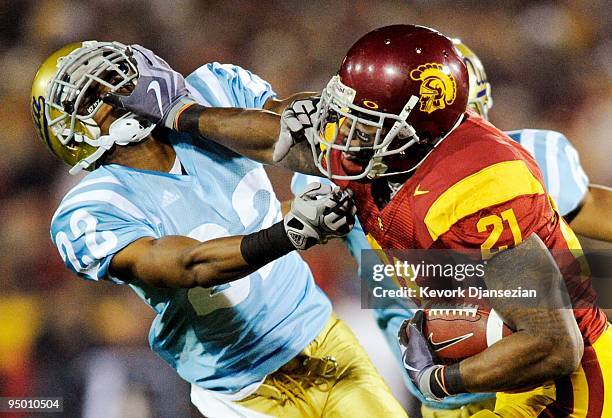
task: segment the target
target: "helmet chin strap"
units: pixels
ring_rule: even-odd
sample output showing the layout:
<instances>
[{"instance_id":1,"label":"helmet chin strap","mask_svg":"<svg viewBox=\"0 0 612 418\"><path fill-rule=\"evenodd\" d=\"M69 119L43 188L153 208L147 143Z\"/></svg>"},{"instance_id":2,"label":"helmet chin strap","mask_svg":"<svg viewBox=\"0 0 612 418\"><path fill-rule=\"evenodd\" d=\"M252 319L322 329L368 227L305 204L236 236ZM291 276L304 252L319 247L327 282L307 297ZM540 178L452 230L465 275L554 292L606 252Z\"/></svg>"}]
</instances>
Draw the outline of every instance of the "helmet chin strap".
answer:
<instances>
[{"instance_id":1,"label":"helmet chin strap","mask_svg":"<svg viewBox=\"0 0 612 418\"><path fill-rule=\"evenodd\" d=\"M88 168L115 144L123 146L132 143L139 142L151 134L156 125L152 124L145 126L135 118L136 115L132 113L127 113L111 123L109 129L109 133L94 140L82 135L82 140L92 146L97 147L96 151L89 156L81 160L68 171L72 176L83 170Z\"/></svg>"}]
</instances>

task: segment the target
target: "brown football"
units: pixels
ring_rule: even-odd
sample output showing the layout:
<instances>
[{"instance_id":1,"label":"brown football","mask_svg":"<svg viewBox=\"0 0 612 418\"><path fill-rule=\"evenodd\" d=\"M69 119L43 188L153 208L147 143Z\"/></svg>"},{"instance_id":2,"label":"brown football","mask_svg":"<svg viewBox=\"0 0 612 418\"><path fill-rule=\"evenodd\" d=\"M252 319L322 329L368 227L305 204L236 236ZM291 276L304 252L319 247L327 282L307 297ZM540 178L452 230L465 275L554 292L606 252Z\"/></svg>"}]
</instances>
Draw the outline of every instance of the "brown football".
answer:
<instances>
[{"instance_id":1,"label":"brown football","mask_svg":"<svg viewBox=\"0 0 612 418\"><path fill-rule=\"evenodd\" d=\"M473 307L458 308L428 309L424 310L425 319L423 329L423 333L441 361L446 364L452 364L477 354L481 352L502 338L511 334L512 330L506 325L494 310L480 309L476 306Z\"/></svg>"}]
</instances>

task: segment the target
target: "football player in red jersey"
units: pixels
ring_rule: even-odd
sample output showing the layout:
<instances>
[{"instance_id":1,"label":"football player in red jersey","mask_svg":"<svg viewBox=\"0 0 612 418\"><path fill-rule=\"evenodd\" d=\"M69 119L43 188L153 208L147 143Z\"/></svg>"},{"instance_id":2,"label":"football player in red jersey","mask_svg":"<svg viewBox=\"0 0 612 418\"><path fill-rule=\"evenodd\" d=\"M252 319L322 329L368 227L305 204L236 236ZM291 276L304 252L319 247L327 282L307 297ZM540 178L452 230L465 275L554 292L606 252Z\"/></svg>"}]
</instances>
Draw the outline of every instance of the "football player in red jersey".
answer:
<instances>
[{"instance_id":1,"label":"football player in red jersey","mask_svg":"<svg viewBox=\"0 0 612 418\"><path fill-rule=\"evenodd\" d=\"M526 151L491 124L466 108L468 88L466 67L450 39L429 28L397 24L368 33L351 47L338 72L324 91L318 106L316 99L296 102L280 116L266 111L206 108L184 98L162 97L164 111L160 121L178 130L198 133L259 161L278 164L307 174L323 174L354 191L360 220L372 243L385 249L476 248L489 257L486 284L489 289L502 289L517 285L550 295L537 309L526 310L500 300L491 301L494 308L515 332L479 354L452 366L438 365L416 322L409 322L403 330L406 367L413 380L427 397L435 399L462 392L498 392L495 413L502 416L609 416L611 403L604 404L605 387L612 385L610 373L612 336L603 313L596 307L590 286L567 283L575 309L560 309L558 303L563 277L547 249L579 251L581 245L548 198L538 167ZM112 98L136 113L147 114L147 104L131 98ZM302 140L314 131L318 133L317 139ZM533 256L523 257L528 249Z\"/></svg>"}]
</instances>

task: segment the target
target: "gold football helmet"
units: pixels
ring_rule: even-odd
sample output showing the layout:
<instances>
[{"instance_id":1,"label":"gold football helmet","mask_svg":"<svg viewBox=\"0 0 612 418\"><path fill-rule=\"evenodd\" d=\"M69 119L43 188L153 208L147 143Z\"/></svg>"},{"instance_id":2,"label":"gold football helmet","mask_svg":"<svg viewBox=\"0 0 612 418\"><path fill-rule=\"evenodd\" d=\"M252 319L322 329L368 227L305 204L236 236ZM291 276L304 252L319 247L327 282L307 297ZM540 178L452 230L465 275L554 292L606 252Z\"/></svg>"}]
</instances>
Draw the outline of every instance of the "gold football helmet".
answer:
<instances>
[{"instance_id":1,"label":"gold football helmet","mask_svg":"<svg viewBox=\"0 0 612 418\"><path fill-rule=\"evenodd\" d=\"M453 42L461 54L468 70L469 82L469 88L468 105L478 113L485 119L488 120L488 113L493 105L493 101L491 91L491 87L485 72L484 67L480 59L474 52L458 39L453 39Z\"/></svg>"},{"instance_id":2,"label":"gold football helmet","mask_svg":"<svg viewBox=\"0 0 612 418\"><path fill-rule=\"evenodd\" d=\"M40 137L57 157L72 166L70 173L74 174L82 169L91 169L102 155L116 143L122 145L144 139L152 130L155 125L144 127L140 123L133 124L133 114L127 113L112 124L108 135L103 135L93 117L103 104L102 94L116 91L137 79L138 75L137 67L131 56L130 48L118 42L85 41L68 45L55 52L42 63L34 79L32 87L32 114L37 132ZM117 133L119 125L125 125L125 121L138 129L133 140L120 142L113 133L113 124Z\"/></svg>"}]
</instances>

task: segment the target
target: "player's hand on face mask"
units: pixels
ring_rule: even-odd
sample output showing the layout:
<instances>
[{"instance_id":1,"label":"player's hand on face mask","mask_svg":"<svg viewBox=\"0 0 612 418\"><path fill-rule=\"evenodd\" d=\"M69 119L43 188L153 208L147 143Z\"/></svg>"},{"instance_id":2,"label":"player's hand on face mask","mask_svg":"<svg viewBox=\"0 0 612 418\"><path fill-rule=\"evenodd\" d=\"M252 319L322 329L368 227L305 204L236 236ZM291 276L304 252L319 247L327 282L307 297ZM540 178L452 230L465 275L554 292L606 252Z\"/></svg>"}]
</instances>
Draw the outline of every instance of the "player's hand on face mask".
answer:
<instances>
[{"instance_id":1,"label":"player's hand on face mask","mask_svg":"<svg viewBox=\"0 0 612 418\"><path fill-rule=\"evenodd\" d=\"M295 101L285 109L281 115L281 124L279 137L274 149L273 156L274 162L279 162L286 156L294 145L305 140L316 143L316 134L314 128L320 109L320 97L310 97L312 98L301 99Z\"/></svg>"},{"instance_id":2,"label":"player's hand on face mask","mask_svg":"<svg viewBox=\"0 0 612 418\"><path fill-rule=\"evenodd\" d=\"M172 129L177 113L185 106L196 102L190 95L185 84L185 79L181 74L175 71L162 59L149 50L139 45L133 45L129 47L136 64L139 74L133 91L128 96L115 93L108 94L104 99L106 103L122 108L145 118L156 124L162 124Z\"/></svg>"},{"instance_id":3,"label":"player's hand on face mask","mask_svg":"<svg viewBox=\"0 0 612 418\"><path fill-rule=\"evenodd\" d=\"M353 192L349 189L343 190L319 183L310 183L292 202L291 209L284 218L285 229L289 238L297 249L304 250L318 243L325 243L331 238L340 237L349 233L354 225L356 209L352 198Z\"/></svg>"}]
</instances>

